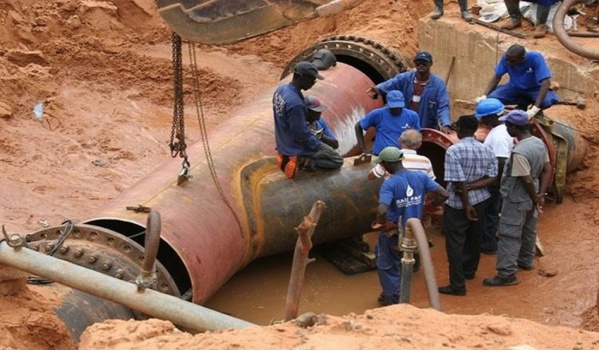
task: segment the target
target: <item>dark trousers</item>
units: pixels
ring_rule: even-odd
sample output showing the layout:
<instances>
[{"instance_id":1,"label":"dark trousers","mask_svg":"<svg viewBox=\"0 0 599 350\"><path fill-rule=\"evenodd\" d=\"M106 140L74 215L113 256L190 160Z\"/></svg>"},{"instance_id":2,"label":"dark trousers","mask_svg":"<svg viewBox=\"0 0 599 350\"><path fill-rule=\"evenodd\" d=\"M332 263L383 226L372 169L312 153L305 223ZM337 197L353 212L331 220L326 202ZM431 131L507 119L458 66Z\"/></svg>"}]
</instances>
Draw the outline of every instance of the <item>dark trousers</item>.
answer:
<instances>
[{"instance_id":1,"label":"dark trousers","mask_svg":"<svg viewBox=\"0 0 599 350\"><path fill-rule=\"evenodd\" d=\"M478 268L480 257L480 233L484 228L484 218L485 210L488 204L488 199L474 206L478 219L477 221L470 221L467 217L464 209L455 209L445 205L443 219L443 230L445 234L446 250L449 262L449 268L450 282L451 286L454 291L466 291L464 275L474 275Z\"/></svg>"},{"instance_id":2,"label":"dark trousers","mask_svg":"<svg viewBox=\"0 0 599 350\"><path fill-rule=\"evenodd\" d=\"M502 199L499 187L490 186L489 189L491 196L488 200L488 205L485 211L484 219L485 223L484 231L482 231L481 244L481 250L486 251L497 251L498 244L497 231L499 220L499 214L501 210Z\"/></svg>"}]
</instances>

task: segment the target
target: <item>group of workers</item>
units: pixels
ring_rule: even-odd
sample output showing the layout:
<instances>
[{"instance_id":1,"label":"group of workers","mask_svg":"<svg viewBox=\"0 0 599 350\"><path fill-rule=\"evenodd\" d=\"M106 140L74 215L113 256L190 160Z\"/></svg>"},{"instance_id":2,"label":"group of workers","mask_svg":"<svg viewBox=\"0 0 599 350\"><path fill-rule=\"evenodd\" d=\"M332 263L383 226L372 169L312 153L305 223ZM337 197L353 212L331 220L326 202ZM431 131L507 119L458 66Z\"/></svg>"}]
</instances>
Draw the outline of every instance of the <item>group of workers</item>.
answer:
<instances>
[{"instance_id":1,"label":"group of workers","mask_svg":"<svg viewBox=\"0 0 599 350\"><path fill-rule=\"evenodd\" d=\"M536 23L532 36L537 39L545 37L548 31L547 21L549 16L550 10L552 6L559 2L559 0L527 0L526 3L535 3L537 7L535 15ZM503 0L509 15L509 22L501 26L504 29L512 30L522 26L523 15L520 8L520 0ZM464 20L470 23L473 23L473 18L469 11L468 0L458 0L461 16ZM435 8L430 17L435 20L440 19L443 15L443 0L434 0Z\"/></svg>"},{"instance_id":2,"label":"group of workers","mask_svg":"<svg viewBox=\"0 0 599 350\"><path fill-rule=\"evenodd\" d=\"M429 52L419 51L414 58L415 70L402 73L367 90L372 99L382 97L386 103L384 107L372 110L355 124L356 139L363 153L376 155L375 166L368 175L369 179L384 178L379 194L379 204L372 228L380 232L376 250L376 263L382 290L378 302L387 305L399 302L401 272L400 245L409 218L422 218L427 192L433 192L432 206L443 204L443 230L449 265L449 285L438 288L440 293L461 296L466 295L466 280L475 279L481 253L497 254L496 275L483 280L484 286L504 286L518 283L516 276L518 269L533 270L534 264L537 219L552 179L552 172L547 149L542 141L530 133L529 122L537 113L557 102L557 98L550 88L551 73L542 55L537 52L527 52L521 45L515 44L508 49L494 69L494 74L482 96L477 99L475 114L461 116L455 123L451 124L449 95L444 81L429 71L434 61ZM339 143L320 114L327 108L314 96L303 96L302 90L308 90L323 76L319 71L331 65L318 66L311 62L303 61L296 64L291 82L277 87L273 98L277 164L287 177L293 178L299 169L339 169L343 164L343 158L335 151ZM416 152L422 141L420 128L432 128L447 133L456 132L460 141L446 149L444 171L447 189L437 184L430 160ZM364 131L375 127L376 134L371 150L364 138ZM474 136L481 124L491 129L484 141ZM505 73L511 79L504 85L497 85ZM507 104L516 106L509 113L504 114Z\"/></svg>"}]
</instances>

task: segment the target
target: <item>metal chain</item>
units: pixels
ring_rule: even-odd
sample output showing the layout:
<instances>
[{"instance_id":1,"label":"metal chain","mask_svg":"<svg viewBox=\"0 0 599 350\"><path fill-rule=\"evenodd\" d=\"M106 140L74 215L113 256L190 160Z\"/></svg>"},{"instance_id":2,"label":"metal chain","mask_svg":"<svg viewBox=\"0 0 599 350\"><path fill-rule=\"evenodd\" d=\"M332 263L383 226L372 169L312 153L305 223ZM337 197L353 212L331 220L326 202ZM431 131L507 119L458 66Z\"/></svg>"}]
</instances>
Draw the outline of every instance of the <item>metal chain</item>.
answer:
<instances>
[{"instance_id":1,"label":"metal chain","mask_svg":"<svg viewBox=\"0 0 599 350\"><path fill-rule=\"evenodd\" d=\"M190 64L192 75L194 98L195 106L205 155L207 164L209 168L211 176L223 202L225 203L231 212L238 226L240 235L243 237L243 228L240 219L225 194L217 174L211 152L203 110L203 107L201 101L201 92L199 82L199 75L197 66L196 49L195 44L191 42L188 42L188 47L190 59Z\"/></svg>"},{"instance_id":2,"label":"metal chain","mask_svg":"<svg viewBox=\"0 0 599 350\"><path fill-rule=\"evenodd\" d=\"M186 150L187 146L185 140L184 109L183 75L182 58L182 41L180 36L174 32L172 34L172 49L174 92L174 105L172 126L169 144L171 155L174 158L178 156L184 159L184 164L187 163L187 157Z\"/></svg>"}]
</instances>

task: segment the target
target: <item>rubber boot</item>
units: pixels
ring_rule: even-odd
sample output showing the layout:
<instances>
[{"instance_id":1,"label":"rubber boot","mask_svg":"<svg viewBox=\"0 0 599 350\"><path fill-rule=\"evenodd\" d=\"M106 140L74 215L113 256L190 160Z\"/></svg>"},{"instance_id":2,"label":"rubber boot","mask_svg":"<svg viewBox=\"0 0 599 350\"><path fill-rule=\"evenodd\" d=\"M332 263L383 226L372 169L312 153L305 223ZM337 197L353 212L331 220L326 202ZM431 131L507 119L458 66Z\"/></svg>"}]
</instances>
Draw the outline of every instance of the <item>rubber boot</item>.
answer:
<instances>
[{"instance_id":1,"label":"rubber boot","mask_svg":"<svg viewBox=\"0 0 599 350\"><path fill-rule=\"evenodd\" d=\"M436 20L440 18L443 14L443 0L434 0L435 8L435 9L431 14L431 19Z\"/></svg>"},{"instance_id":2,"label":"rubber boot","mask_svg":"<svg viewBox=\"0 0 599 350\"><path fill-rule=\"evenodd\" d=\"M547 30L546 24L550 10L550 6L546 6L538 5L536 14L537 18L537 23L534 30L533 34L533 38L537 39L542 38L546 36Z\"/></svg>"},{"instance_id":3,"label":"rubber boot","mask_svg":"<svg viewBox=\"0 0 599 350\"><path fill-rule=\"evenodd\" d=\"M460 6L461 16L466 22L473 23L473 18L469 11L468 7L467 0L458 0L459 6Z\"/></svg>"},{"instance_id":4,"label":"rubber boot","mask_svg":"<svg viewBox=\"0 0 599 350\"><path fill-rule=\"evenodd\" d=\"M522 14L519 7L519 0L504 0L508 13L510 17L509 22L506 24L501 26L501 28L511 30L522 26Z\"/></svg>"}]
</instances>

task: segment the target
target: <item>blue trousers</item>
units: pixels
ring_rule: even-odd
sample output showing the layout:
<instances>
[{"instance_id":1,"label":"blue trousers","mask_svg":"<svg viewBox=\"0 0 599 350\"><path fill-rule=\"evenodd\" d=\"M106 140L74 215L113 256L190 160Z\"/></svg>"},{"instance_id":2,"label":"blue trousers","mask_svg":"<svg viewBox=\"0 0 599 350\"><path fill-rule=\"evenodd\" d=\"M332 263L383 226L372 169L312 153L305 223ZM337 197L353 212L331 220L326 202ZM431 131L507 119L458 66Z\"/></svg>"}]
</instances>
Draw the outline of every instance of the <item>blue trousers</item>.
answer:
<instances>
[{"instance_id":1,"label":"blue trousers","mask_svg":"<svg viewBox=\"0 0 599 350\"><path fill-rule=\"evenodd\" d=\"M389 237L385 232L380 232L377 246L375 248L376 260L376 264L383 295L388 302L395 303L399 303L399 291L401 275L401 270L400 253L398 245L399 236L395 234Z\"/></svg>"},{"instance_id":2,"label":"blue trousers","mask_svg":"<svg viewBox=\"0 0 599 350\"><path fill-rule=\"evenodd\" d=\"M500 85L487 96L490 98L495 98L501 101L505 105L517 105L519 109L526 110L529 105L534 103L538 97L539 93L539 89L533 89L523 90L512 87L508 83L503 85ZM550 89L541 104L541 109L545 109L550 107L559 101L557 95Z\"/></svg>"}]
</instances>

